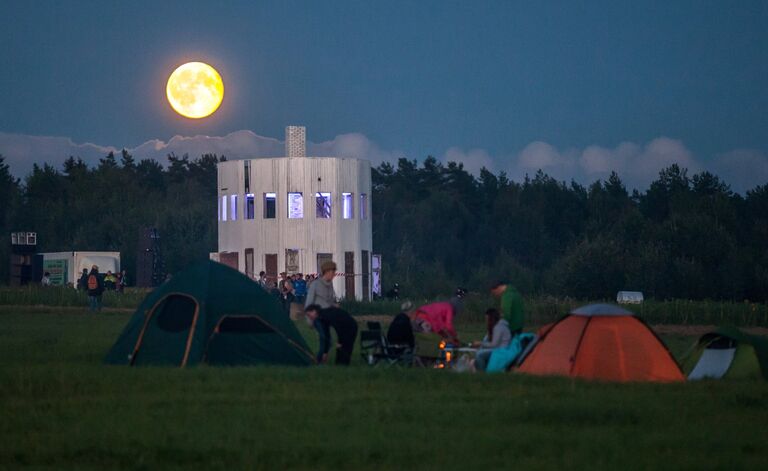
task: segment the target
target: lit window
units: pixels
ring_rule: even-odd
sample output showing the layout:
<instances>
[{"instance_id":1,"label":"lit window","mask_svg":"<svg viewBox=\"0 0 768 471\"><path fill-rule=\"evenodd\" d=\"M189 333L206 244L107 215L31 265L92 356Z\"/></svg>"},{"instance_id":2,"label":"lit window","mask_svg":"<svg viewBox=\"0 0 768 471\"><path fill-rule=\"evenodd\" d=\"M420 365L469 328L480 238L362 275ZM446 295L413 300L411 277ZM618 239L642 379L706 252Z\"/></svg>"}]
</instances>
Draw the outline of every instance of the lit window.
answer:
<instances>
[{"instance_id":1,"label":"lit window","mask_svg":"<svg viewBox=\"0 0 768 471\"><path fill-rule=\"evenodd\" d=\"M331 193L327 192L317 192L316 195L316 218L331 218Z\"/></svg>"},{"instance_id":2,"label":"lit window","mask_svg":"<svg viewBox=\"0 0 768 471\"><path fill-rule=\"evenodd\" d=\"M237 220L237 195L231 195L230 198L231 207L230 208L230 220Z\"/></svg>"},{"instance_id":3,"label":"lit window","mask_svg":"<svg viewBox=\"0 0 768 471\"><path fill-rule=\"evenodd\" d=\"M354 219L353 198L353 193L342 193L342 209L343 219Z\"/></svg>"},{"instance_id":4,"label":"lit window","mask_svg":"<svg viewBox=\"0 0 768 471\"><path fill-rule=\"evenodd\" d=\"M303 196L301 192L288 192L288 219L299 219L303 218Z\"/></svg>"},{"instance_id":5,"label":"lit window","mask_svg":"<svg viewBox=\"0 0 768 471\"><path fill-rule=\"evenodd\" d=\"M244 217L251 220L254 219L255 207L254 194L245 194L245 207L244 209L245 213Z\"/></svg>"},{"instance_id":6,"label":"lit window","mask_svg":"<svg viewBox=\"0 0 768 471\"><path fill-rule=\"evenodd\" d=\"M367 211L368 213L367 204L368 200L367 199L367 194L361 192L360 197L360 219L364 220L367 219Z\"/></svg>"},{"instance_id":7,"label":"lit window","mask_svg":"<svg viewBox=\"0 0 768 471\"><path fill-rule=\"evenodd\" d=\"M225 195L221 197L221 220L223 221L227 221L227 196Z\"/></svg>"},{"instance_id":8,"label":"lit window","mask_svg":"<svg viewBox=\"0 0 768 471\"><path fill-rule=\"evenodd\" d=\"M276 218L276 193L264 193L264 219L271 219Z\"/></svg>"}]
</instances>

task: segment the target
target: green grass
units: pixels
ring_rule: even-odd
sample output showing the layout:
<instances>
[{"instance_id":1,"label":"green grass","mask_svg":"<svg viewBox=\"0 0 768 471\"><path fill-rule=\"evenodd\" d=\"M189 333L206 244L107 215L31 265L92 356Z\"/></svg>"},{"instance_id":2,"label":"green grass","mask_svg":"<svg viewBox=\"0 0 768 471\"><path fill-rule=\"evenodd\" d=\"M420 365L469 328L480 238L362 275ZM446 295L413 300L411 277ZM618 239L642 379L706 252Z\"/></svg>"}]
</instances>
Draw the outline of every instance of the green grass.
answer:
<instances>
[{"instance_id":1,"label":"green grass","mask_svg":"<svg viewBox=\"0 0 768 471\"><path fill-rule=\"evenodd\" d=\"M768 420L768 385L764 382L708 382L674 385L589 383L558 378L533 378L514 374L478 375L419 369L352 367L279 368L275 367L225 368L198 367L186 369L109 367L99 363L131 314L116 312L90 314L80 309L0 308L0 469L30 468L41 469L392 469L570 468L583 469L671 469L684 468L759 469L768 466L764 423ZM679 354L693 339L671 338L673 351ZM482 326L466 324L461 332L468 339L481 332Z\"/></svg>"},{"instance_id":2,"label":"green grass","mask_svg":"<svg viewBox=\"0 0 768 471\"><path fill-rule=\"evenodd\" d=\"M768 327L768 303L674 300L665 301L647 300L639 305L624 305L651 324L674 324L685 325L700 324L714 325L731 324L739 326L759 326ZM86 294L67 287L30 285L18 288L0 287L0 306L51 306L80 307L89 305ZM555 321L576 307L589 303L589 301L544 297L526 298L526 316L528 323L539 325ZM393 315L399 312L401 301L378 300L374 302L342 301L342 307L354 315ZM465 300L465 306L461 316L465 322L482 322L487 308L498 305L498 301L488 294L472 293ZM104 292L103 305L108 308L135 309L150 290L138 288L127 288L124 293ZM412 299L415 306L435 301L426 299Z\"/></svg>"}]
</instances>

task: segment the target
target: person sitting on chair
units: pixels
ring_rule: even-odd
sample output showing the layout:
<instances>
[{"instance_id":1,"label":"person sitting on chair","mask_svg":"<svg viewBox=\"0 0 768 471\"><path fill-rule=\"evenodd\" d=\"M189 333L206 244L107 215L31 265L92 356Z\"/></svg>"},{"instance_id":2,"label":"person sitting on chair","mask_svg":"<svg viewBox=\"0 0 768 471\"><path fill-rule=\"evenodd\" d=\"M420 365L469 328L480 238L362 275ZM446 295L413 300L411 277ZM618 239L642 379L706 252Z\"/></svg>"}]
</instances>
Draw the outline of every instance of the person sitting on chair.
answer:
<instances>
[{"instance_id":1,"label":"person sitting on chair","mask_svg":"<svg viewBox=\"0 0 768 471\"><path fill-rule=\"evenodd\" d=\"M358 329L356 321L345 311L337 307L322 308L315 303L306 307L305 312L307 322L317 330L319 338L319 348L317 356L317 363L322 364L327 362L330 348L331 338L330 328L335 329L338 342L336 353L336 365L349 365Z\"/></svg>"},{"instance_id":2,"label":"person sitting on chair","mask_svg":"<svg viewBox=\"0 0 768 471\"><path fill-rule=\"evenodd\" d=\"M415 344L414 334L410 316L408 314L412 307L411 301L407 301L401 305L401 312L395 316L389 326L387 333L387 341L390 345L407 346L412 349Z\"/></svg>"},{"instance_id":3,"label":"person sitting on chair","mask_svg":"<svg viewBox=\"0 0 768 471\"><path fill-rule=\"evenodd\" d=\"M477 370L481 371L485 371L493 349L504 348L508 346L512 337L508 323L505 319L501 319L501 315L497 309L491 308L485 312L487 332L482 341L473 342L472 346L479 349L476 354L474 365Z\"/></svg>"}]
</instances>

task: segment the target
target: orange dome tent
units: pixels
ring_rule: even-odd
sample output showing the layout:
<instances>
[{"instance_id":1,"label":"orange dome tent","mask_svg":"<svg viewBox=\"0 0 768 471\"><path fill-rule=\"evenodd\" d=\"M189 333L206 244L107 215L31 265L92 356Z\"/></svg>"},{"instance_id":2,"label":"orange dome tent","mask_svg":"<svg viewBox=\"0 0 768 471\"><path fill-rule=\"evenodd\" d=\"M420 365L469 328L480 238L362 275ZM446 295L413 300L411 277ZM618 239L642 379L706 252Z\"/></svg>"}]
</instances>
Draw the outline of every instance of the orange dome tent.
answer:
<instances>
[{"instance_id":1,"label":"orange dome tent","mask_svg":"<svg viewBox=\"0 0 768 471\"><path fill-rule=\"evenodd\" d=\"M536 375L560 375L607 381L656 381L661 382L684 381L684 377L679 366L665 346L647 325L628 311L610 304L593 304L576 309L553 325L539 340L537 344L523 362L518 371Z\"/></svg>"}]
</instances>

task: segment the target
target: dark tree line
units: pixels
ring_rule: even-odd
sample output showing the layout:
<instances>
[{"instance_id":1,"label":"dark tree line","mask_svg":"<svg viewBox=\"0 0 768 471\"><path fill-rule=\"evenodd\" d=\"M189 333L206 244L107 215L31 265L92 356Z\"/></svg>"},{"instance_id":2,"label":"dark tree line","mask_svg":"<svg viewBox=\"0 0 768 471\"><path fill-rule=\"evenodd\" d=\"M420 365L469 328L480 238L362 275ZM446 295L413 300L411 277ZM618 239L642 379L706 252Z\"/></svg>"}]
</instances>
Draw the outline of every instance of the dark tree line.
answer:
<instances>
[{"instance_id":1,"label":"dark tree line","mask_svg":"<svg viewBox=\"0 0 768 471\"><path fill-rule=\"evenodd\" d=\"M20 230L38 232L38 251L100 250L120 251L123 265L135 275L136 252L140 227L153 226L160 230L162 248L168 271L175 271L194 261L206 258L208 253L216 249L216 196L217 190L216 165L219 159L216 155L205 155L192 161L186 156L169 155L166 167L151 158L137 161L125 150L119 155L109 154L91 169L80 158L68 157L61 170L46 164L42 166L35 165L22 182L12 178L9 167L0 161L0 197L3 202L0 211L0 260L0 282L5 283L8 279L9 232Z\"/></svg>"},{"instance_id":2,"label":"dark tree line","mask_svg":"<svg viewBox=\"0 0 768 471\"><path fill-rule=\"evenodd\" d=\"M639 290L654 298L768 300L768 184L753 189L744 196L732 192L727 184L714 175L706 172L690 176L676 164L664 169L645 192L629 192L616 174L586 187L574 182L566 185L541 172L519 183L483 169L476 179L456 163L442 164L430 157L421 164L401 158L396 165L384 164L373 170L374 196L374 249L384 255L384 265L390 281L397 279L407 288L428 293L444 292L461 283L478 290L497 277L510 279L525 293L595 299L615 297L617 290Z\"/></svg>"},{"instance_id":3,"label":"dark tree line","mask_svg":"<svg viewBox=\"0 0 768 471\"><path fill-rule=\"evenodd\" d=\"M460 285L479 290L498 277L510 279L525 293L595 299L612 297L621 289L643 290L647 297L768 301L768 184L757 187L743 196L731 191L726 183L708 172L690 176L675 164L663 170L645 192L629 192L616 174L587 186L558 181L541 172L518 183L483 169L477 179L456 162L444 165L429 156L422 164L402 158L394 165L386 162L373 170L373 205L374 251L383 255L385 287L398 280L408 294L441 295ZM168 271L174 272L216 250L216 163L225 158L207 154L195 159L169 155L166 167L151 159L136 160L125 150L118 156L111 153L90 168L81 160L70 156L61 169L38 165L20 182L0 159L0 282L8 280L9 233L13 230L37 231L41 251L90 250L120 250L125 267L134 271L139 227L158 226Z\"/></svg>"}]
</instances>

